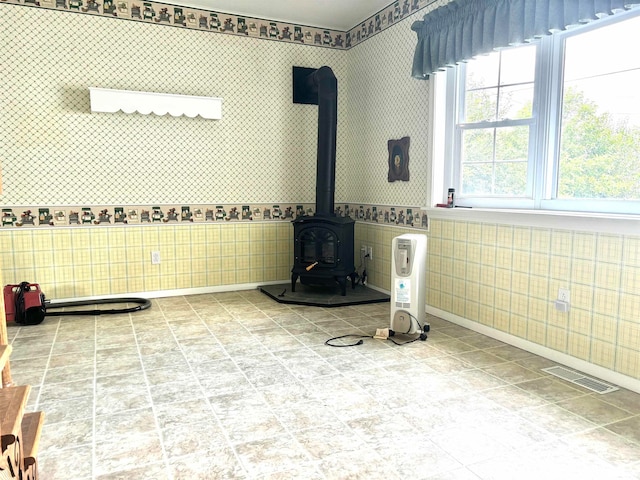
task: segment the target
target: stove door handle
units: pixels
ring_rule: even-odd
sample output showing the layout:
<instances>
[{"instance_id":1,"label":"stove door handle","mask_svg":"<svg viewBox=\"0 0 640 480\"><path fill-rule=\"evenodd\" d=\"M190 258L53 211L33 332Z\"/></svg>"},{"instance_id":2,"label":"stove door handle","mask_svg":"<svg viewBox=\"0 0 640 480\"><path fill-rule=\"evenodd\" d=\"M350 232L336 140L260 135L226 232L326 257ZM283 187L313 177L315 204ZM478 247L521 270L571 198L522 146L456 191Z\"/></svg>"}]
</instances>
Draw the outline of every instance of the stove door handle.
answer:
<instances>
[{"instance_id":1,"label":"stove door handle","mask_svg":"<svg viewBox=\"0 0 640 480\"><path fill-rule=\"evenodd\" d=\"M313 263L306 267L306 271L310 271L312 269L316 266L317 266L319 262L317 261Z\"/></svg>"}]
</instances>

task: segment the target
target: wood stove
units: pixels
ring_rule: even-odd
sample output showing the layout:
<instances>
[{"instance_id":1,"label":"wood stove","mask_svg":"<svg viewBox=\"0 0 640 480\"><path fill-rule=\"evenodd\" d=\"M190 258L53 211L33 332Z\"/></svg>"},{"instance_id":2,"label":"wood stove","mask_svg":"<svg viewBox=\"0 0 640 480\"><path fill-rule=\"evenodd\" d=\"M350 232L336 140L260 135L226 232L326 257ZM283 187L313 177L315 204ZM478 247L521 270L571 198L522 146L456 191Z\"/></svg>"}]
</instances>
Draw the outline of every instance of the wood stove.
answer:
<instances>
[{"instance_id":1,"label":"wood stove","mask_svg":"<svg viewBox=\"0 0 640 480\"><path fill-rule=\"evenodd\" d=\"M299 277L302 284L324 286L338 283L340 287L342 296L346 296L346 283L347 277L351 278L352 288L355 288L354 243L354 220L347 217L316 217L306 216L294 220L294 266L292 270L291 285L292 291L295 291L296 282Z\"/></svg>"},{"instance_id":2,"label":"wood stove","mask_svg":"<svg viewBox=\"0 0 640 480\"><path fill-rule=\"evenodd\" d=\"M316 193L316 207L314 216L307 215L296 218L293 222L294 230L294 265L292 269L291 288L294 292L298 277L303 285L331 285L337 283L340 287L342 296L346 296L346 279L350 278L354 289L356 276L354 261L354 229L355 221L349 217L336 217L334 209L337 109L337 79L329 67L324 66L316 70L298 67L293 67L294 103L318 104L318 131Z\"/></svg>"}]
</instances>

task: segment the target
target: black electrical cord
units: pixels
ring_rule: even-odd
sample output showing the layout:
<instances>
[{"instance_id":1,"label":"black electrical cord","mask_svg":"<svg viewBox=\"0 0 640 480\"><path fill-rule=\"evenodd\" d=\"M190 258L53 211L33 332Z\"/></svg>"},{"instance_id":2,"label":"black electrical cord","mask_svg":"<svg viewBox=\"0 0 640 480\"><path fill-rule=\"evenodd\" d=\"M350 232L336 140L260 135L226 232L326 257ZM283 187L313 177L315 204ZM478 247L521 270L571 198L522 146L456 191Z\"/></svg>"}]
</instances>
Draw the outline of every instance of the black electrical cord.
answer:
<instances>
[{"instance_id":1,"label":"black electrical cord","mask_svg":"<svg viewBox=\"0 0 640 480\"><path fill-rule=\"evenodd\" d=\"M361 252L360 259L360 263L356 270L356 279L355 283L357 284L359 283L364 286L366 281L367 275L367 262L369 255L367 254L363 256ZM362 267L362 275L359 272ZM364 262L364 269L363 267Z\"/></svg>"},{"instance_id":2,"label":"black electrical cord","mask_svg":"<svg viewBox=\"0 0 640 480\"><path fill-rule=\"evenodd\" d=\"M399 346L415 342L416 341L421 339L422 335L421 333L421 335L417 337L407 341L403 342L398 342L392 338L391 337L391 336L386 339L397 345L399 345Z\"/></svg>"},{"instance_id":3,"label":"black electrical cord","mask_svg":"<svg viewBox=\"0 0 640 480\"><path fill-rule=\"evenodd\" d=\"M368 338L374 338L374 336L351 334L347 334L329 339L325 341L325 345L333 347L349 347L361 345L365 342L361 339ZM407 312L410 318L416 321L421 331L420 335L412 339L403 342L399 342L392 338L397 333L390 329L389 330L389 335L386 339L399 346L405 345L419 340L424 341L427 339L427 332L431 329L427 323L423 327L416 317ZM337 345L330 342L348 337L361 338L356 343ZM408 331L403 333L404 335L408 335L411 330L411 324Z\"/></svg>"},{"instance_id":4,"label":"black electrical cord","mask_svg":"<svg viewBox=\"0 0 640 480\"><path fill-rule=\"evenodd\" d=\"M325 345L333 347L349 347L361 345L364 343L362 338L373 338L373 336L362 335L352 334L348 334L329 339L325 341ZM355 343L349 344L337 345L329 342L340 339L348 337L360 338L361 340Z\"/></svg>"},{"instance_id":5,"label":"black electrical cord","mask_svg":"<svg viewBox=\"0 0 640 480\"><path fill-rule=\"evenodd\" d=\"M423 328L419 321L417 317L413 316L410 312L406 312L410 318L411 319L415 320L415 321L420 329L421 330L423 330ZM410 323L409 328L405 334L408 334L411 330L411 325Z\"/></svg>"},{"instance_id":6,"label":"black electrical cord","mask_svg":"<svg viewBox=\"0 0 640 480\"><path fill-rule=\"evenodd\" d=\"M366 285L367 277L367 273L368 259L371 257L367 253L364 257L363 262L364 260L364 265L361 277L361 283L364 287Z\"/></svg>"},{"instance_id":7,"label":"black electrical cord","mask_svg":"<svg viewBox=\"0 0 640 480\"><path fill-rule=\"evenodd\" d=\"M403 343L399 343L390 338L387 339L398 345L402 345L413 342L419 340L424 341L428 338L427 333L430 329L430 327L427 323L423 326L420 322L417 317L413 316L410 312L405 312L409 315L410 319L415 320L422 333L417 337L413 339ZM408 334L411 330L411 323L408 330L403 334Z\"/></svg>"},{"instance_id":8,"label":"black electrical cord","mask_svg":"<svg viewBox=\"0 0 640 480\"><path fill-rule=\"evenodd\" d=\"M124 298L98 299L94 300L75 301L51 303L45 303L46 311L45 316L88 315L117 314L135 312L151 308L151 301L143 298L126 297ZM88 310L76 310L61 312L51 312L48 310L53 309L80 306L92 305L115 304L120 304L123 303L134 303L138 304L137 306L118 309L104 310L100 309Z\"/></svg>"}]
</instances>

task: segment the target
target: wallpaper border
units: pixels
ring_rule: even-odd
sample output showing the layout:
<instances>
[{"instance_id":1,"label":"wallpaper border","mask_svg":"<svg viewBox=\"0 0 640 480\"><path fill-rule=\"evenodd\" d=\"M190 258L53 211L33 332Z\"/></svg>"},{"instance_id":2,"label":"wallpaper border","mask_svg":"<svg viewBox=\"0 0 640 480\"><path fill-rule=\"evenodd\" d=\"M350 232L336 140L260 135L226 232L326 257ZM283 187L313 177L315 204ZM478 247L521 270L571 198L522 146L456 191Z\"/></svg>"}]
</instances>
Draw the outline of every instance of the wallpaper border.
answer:
<instances>
[{"instance_id":1,"label":"wallpaper border","mask_svg":"<svg viewBox=\"0 0 640 480\"><path fill-rule=\"evenodd\" d=\"M301 204L281 203L279 204L227 204L205 205L175 205L163 204L148 206L135 205L121 206L69 206L31 207L27 206L2 208L0 219L1 230L10 229L30 228L43 229L54 227L79 228L93 226L192 223L231 222L272 221L292 220L303 215L313 215L315 204ZM417 206L395 206L363 204L336 203L335 214L341 217L351 217L355 220L370 223L409 227L425 230L429 229L429 218L426 211Z\"/></svg>"},{"instance_id":2,"label":"wallpaper border","mask_svg":"<svg viewBox=\"0 0 640 480\"><path fill-rule=\"evenodd\" d=\"M408 16L441 0L399 0L391 3L385 8L347 31L342 31L260 18L170 4L161 2L138 0L102 0L102 4L95 0L0 0L0 4L31 7L124 20L135 21L150 24L197 30L276 41L337 49L349 49L401 21Z\"/></svg>"}]
</instances>

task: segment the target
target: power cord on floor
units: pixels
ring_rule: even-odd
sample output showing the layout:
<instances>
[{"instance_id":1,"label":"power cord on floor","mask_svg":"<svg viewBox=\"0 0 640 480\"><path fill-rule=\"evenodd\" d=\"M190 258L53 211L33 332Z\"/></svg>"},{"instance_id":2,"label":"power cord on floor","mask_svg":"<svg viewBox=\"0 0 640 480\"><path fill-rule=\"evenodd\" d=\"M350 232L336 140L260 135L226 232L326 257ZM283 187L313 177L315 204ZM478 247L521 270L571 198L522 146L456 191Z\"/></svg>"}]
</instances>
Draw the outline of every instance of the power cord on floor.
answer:
<instances>
[{"instance_id":1,"label":"power cord on floor","mask_svg":"<svg viewBox=\"0 0 640 480\"><path fill-rule=\"evenodd\" d=\"M349 347L361 345L364 343L363 338L373 338L373 336L362 335L352 334L348 334L329 339L325 341L325 345L333 347ZM330 343L330 342L344 338L349 338L347 337L361 338L358 342L350 344L342 344L338 345Z\"/></svg>"},{"instance_id":2,"label":"power cord on floor","mask_svg":"<svg viewBox=\"0 0 640 480\"><path fill-rule=\"evenodd\" d=\"M399 342L392 338L396 335L396 332L390 329L377 329L376 334L372 336L366 335L350 334L334 337L325 341L325 345L333 347L350 347L362 345L365 338L373 338L387 340L399 346L405 345L419 340L426 341L427 337L427 333L430 329L430 325L426 324L421 328L421 332L417 337L403 342ZM350 337L359 339L357 342L348 344L334 344L331 342L345 338L350 338Z\"/></svg>"}]
</instances>

